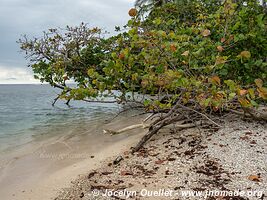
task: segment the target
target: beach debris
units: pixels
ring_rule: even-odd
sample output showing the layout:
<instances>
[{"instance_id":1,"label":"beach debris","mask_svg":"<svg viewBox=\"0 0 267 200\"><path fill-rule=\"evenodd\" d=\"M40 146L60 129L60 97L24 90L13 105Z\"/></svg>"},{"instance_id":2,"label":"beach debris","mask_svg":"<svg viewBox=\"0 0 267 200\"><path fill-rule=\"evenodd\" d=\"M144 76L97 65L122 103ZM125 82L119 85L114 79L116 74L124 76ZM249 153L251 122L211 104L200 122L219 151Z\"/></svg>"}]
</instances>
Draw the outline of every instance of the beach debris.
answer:
<instances>
[{"instance_id":1,"label":"beach debris","mask_svg":"<svg viewBox=\"0 0 267 200\"><path fill-rule=\"evenodd\" d=\"M114 172L110 172L107 171L105 172L100 173L103 175L108 175L113 173Z\"/></svg>"},{"instance_id":2,"label":"beach debris","mask_svg":"<svg viewBox=\"0 0 267 200\"><path fill-rule=\"evenodd\" d=\"M118 156L113 162L114 165L116 165L120 163L123 159L123 157L122 156Z\"/></svg>"},{"instance_id":3,"label":"beach debris","mask_svg":"<svg viewBox=\"0 0 267 200\"><path fill-rule=\"evenodd\" d=\"M84 197L84 193L82 191L79 197L82 198Z\"/></svg>"},{"instance_id":4,"label":"beach debris","mask_svg":"<svg viewBox=\"0 0 267 200\"><path fill-rule=\"evenodd\" d=\"M118 134L134 129L139 128L145 128L143 129L149 128L149 125L141 123L139 124L137 124L131 125L116 131L107 129L104 129L103 132L105 134L115 135Z\"/></svg>"},{"instance_id":5,"label":"beach debris","mask_svg":"<svg viewBox=\"0 0 267 200\"><path fill-rule=\"evenodd\" d=\"M133 172L128 170L123 170L123 172L122 170L120 174L123 176L132 175L133 175Z\"/></svg>"},{"instance_id":6,"label":"beach debris","mask_svg":"<svg viewBox=\"0 0 267 200\"><path fill-rule=\"evenodd\" d=\"M87 177L89 179L90 179L96 174L98 173L96 171L92 171L94 172L89 173Z\"/></svg>"},{"instance_id":7,"label":"beach debris","mask_svg":"<svg viewBox=\"0 0 267 200\"><path fill-rule=\"evenodd\" d=\"M260 181L260 176L258 175L251 175L247 178L250 180L256 182L260 182L261 180Z\"/></svg>"},{"instance_id":8,"label":"beach debris","mask_svg":"<svg viewBox=\"0 0 267 200\"><path fill-rule=\"evenodd\" d=\"M159 160L155 161L155 164L161 164L165 162L167 160Z\"/></svg>"}]
</instances>

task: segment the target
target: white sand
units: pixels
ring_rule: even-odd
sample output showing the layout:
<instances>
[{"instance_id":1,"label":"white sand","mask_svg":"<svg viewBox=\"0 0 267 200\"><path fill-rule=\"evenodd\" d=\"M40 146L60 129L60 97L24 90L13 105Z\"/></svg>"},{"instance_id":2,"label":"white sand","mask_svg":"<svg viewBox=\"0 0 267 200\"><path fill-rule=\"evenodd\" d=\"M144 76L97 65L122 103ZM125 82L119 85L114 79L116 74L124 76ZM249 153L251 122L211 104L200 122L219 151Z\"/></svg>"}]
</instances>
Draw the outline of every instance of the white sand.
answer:
<instances>
[{"instance_id":1,"label":"white sand","mask_svg":"<svg viewBox=\"0 0 267 200\"><path fill-rule=\"evenodd\" d=\"M95 168L98 168L105 159L116 155L123 150L127 149L138 141L142 135L141 131L144 131L140 129L131 132L130 134L114 136L105 135L101 133L95 134L86 132L77 136L69 136L57 138L52 138L43 141L30 144L1 158L0 179L0 189L1 199L8 200L31 200L53 199L62 188L70 186L72 180L75 180L79 174L83 174ZM123 119L117 120L111 124L103 126L103 128L109 128L118 129L141 120L135 119L129 119L128 117Z\"/></svg>"}]
</instances>

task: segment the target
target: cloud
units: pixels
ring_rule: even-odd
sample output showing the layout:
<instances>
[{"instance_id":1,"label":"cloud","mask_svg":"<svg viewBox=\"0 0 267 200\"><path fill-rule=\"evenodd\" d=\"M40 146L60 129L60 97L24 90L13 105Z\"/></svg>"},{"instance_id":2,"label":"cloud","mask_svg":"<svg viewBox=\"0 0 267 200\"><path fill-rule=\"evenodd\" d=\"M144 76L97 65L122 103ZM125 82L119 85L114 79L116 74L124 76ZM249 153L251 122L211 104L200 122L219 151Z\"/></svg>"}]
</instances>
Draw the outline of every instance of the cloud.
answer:
<instances>
[{"instance_id":1,"label":"cloud","mask_svg":"<svg viewBox=\"0 0 267 200\"><path fill-rule=\"evenodd\" d=\"M0 66L0 84L20 84L35 83L39 83L37 79L36 81L33 77L33 74L29 68L13 68L2 66Z\"/></svg>"},{"instance_id":2,"label":"cloud","mask_svg":"<svg viewBox=\"0 0 267 200\"><path fill-rule=\"evenodd\" d=\"M23 55L19 53L19 45L15 42L24 34L31 36L40 36L44 30L54 27L64 27L68 25L74 26L84 22L93 27L97 26L106 30L114 34L114 27L117 25L125 25L129 19L128 10L134 5L134 0L74 0L26 0L1 0L0 13L0 30L1 34L0 41L0 63L4 66L9 66L4 69L21 69L26 67L26 63Z\"/></svg>"}]
</instances>

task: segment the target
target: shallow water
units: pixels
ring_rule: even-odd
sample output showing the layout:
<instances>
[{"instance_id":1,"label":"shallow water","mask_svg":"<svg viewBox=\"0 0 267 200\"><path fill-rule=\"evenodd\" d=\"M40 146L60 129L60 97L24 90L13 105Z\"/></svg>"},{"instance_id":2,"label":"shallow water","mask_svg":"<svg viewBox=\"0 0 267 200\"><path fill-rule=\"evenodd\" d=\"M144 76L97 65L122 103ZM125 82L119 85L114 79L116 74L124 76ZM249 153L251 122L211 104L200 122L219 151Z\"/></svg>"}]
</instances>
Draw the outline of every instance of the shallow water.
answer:
<instances>
[{"instance_id":1,"label":"shallow water","mask_svg":"<svg viewBox=\"0 0 267 200\"><path fill-rule=\"evenodd\" d=\"M53 101L59 91L56 89L52 88L48 85L0 85L0 153L8 151L37 139L53 136L60 134L78 134L84 131L93 124L100 123L114 114L118 109L117 105L113 104L97 104L74 101L70 103L71 107L66 106L63 101L58 101L55 107L51 106Z\"/></svg>"}]
</instances>

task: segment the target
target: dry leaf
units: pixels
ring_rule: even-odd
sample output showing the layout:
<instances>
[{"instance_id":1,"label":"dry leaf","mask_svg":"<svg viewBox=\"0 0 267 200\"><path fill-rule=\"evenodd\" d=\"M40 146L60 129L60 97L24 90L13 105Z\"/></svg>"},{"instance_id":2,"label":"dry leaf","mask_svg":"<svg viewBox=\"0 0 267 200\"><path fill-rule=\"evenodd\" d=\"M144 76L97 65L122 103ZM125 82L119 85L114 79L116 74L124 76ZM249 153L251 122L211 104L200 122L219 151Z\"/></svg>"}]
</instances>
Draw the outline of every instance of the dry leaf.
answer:
<instances>
[{"instance_id":1,"label":"dry leaf","mask_svg":"<svg viewBox=\"0 0 267 200\"><path fill-rule=\"evenodd\" d=\"M221 46L217 46L217 50L220 52L221 52L225 49Z\"/></svg>"},{"instance_id":2,"label":"dry leaf","mask_svg":"<svg viewBox=\"0 0 267 200\"><path fill-rule=\"evenodd\" d=\"M218 85L220 85L221 84L220 79L218 76L213 76L211 79L212 82Z\"/></svg>"},{"instance_id":3,"label":"dry leaf","mask_svg":"<svg viewBox=\"0 0 267 200\"><path fill-rule=\"evenodd\" d=\"M242 96L246 94L247 94L247 90L241 89L243 90L239 90L239 94Z\"/></svg>"},{"instance_id":4,"label":"dry leaf","mask_svg":"<svg viewBox=\"0 0 267 200\"><path fill-rule=\"evenodd\" d=\"M119 54L119 59L122 60L125 58L125 55L122 53Z\"/></svg>"},{"instance_id":5,"label":"dry leaf","mask_svg":"<svg viewBox=\"0 0 267 200\"><path fill-rule=\"evenodd\" d=\"M266 100L267 98L267 88L263 87L259 88L256 90L259 92L259 96L264 99Z\"/></svg>"},{"instance_id":6,"label":"dry leaf","mask_svg":"<svg viewBox=\"0 0 267 200\"><path fill-rule=\"evenodd\" d=\"M224 64L226 61L224 57L217 57L216 60L216 65L220 64Z\"/></svg>"},{"instance_id":7,"label":"dry leaf","mask_svg":"<svg viewBox=\"0 0 267 200\"><path fill-rule=\"evenodd\" d=\"M170 44L170 47L171 51L175 52L177 50L176 46L172 44L171 46Z\"/></svg>"},{"instance_id":8,"label":"dry leaf","mask_svg":"<svg viewBox=\"0 0 267 200\"><path fill-rule=\"evenodd\" d=\"M124 170L126 171L121 171L121 173L120 173L122 176L133 175L133 172L129 171Z\"/></svg>"},{"instance_id":9,"label":"dry leaf","mask_svg":"<svg viewBox=\"0 0 267 200\"><path fill-rule=\"evenodd\" d=\"M260 177L257 175L250 175L248 178L249 180L257 182L260 182Z\"/></svg>"},{"instance_id":10,"label":"dry leaf","mask_svg":"<svg viewBox=\"0 0 267 200\"><path fill-rule=\"evenodd\" d=\"M133 17L137 15L137 10L135 8L131 8L128 13L129 15L129 16Z\"/></svg>"},{"instance_id":11,"label":"dry leaf","mask_svg":"<svg viewBox=\"0 0 267 200\"><path fill-rule=\"evenodd\" d=\"M166 160L158 160L154 162L156 163L154 164L161 164Z\"/></svg>"},{"instance_id":12,"label":"dry leaf","mask_svg":"<svg viewBox=\"0 0 267 200\"><path fill-rule=\"evenodd\" d=\"M257 87L261 88L263 85L263 81L260 79L255 79L255 83L257 86Z\"/></svg>"},{"instance_id":13,"label":"dry leaf","mask_svg":"<svg viewBox=\"0 0 267 200\"><path fill-rule=\"evenodd\" d=\"M249 59L251 57L251 53L248 51L242 51L240 54L241 57L244 58Z\"/></svg>"},{"instance_id":14,"label":"dry leaf","mask_svg":"<svg viewBox=\"0 0 267 200\"><path fill-rule=\"evenodd\" d=\"M186 56L186 58L189 54L189 51L186 51L181 54L182 56Z\"/></svg>"},{"instance_id":15,"label":"dry leaf","mask_svg":"<svg viewBox=\"0 0 267 200\"><path fill-rule=\"evenodd\" d=\"M221 38L221 43L223 43L227 40L224 38L225 37Z\"/></svg>"},{"instance_id":16,"label":"dry leaf","mask_svg":"<svg viewBox=\"0 0 267 200\"><path fill-rule=\"evenodd\" d=\"M202 34L205 38L206 37L210 35L211 34L210 30L206 29L202 32Z\"/></svg>"}]
</instances>

